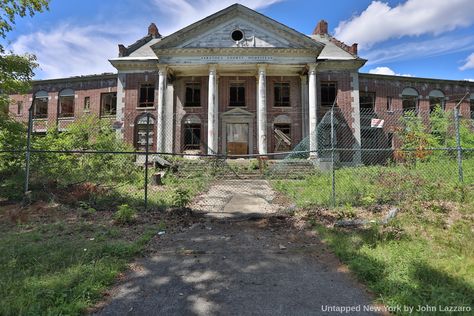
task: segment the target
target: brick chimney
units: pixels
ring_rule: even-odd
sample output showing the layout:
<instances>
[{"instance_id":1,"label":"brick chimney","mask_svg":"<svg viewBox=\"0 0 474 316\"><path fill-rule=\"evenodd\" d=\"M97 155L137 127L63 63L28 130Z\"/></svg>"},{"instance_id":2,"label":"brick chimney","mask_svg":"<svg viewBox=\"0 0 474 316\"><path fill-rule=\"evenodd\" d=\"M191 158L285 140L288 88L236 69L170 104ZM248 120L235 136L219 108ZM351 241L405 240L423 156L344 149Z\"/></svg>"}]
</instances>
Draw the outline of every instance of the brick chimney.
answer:
<instances>
[{"instance_id":1,"label":"brick chimney","mask_svg":"<svg viewBox=\"0 0 474 316\"><path fill-rule=\"evenodd\" d=\"M323 35L328 34L328 23L324 20L320 20L322 21L319 21L316 27L313 32L313 35Z\"/></svg>"},{"instance_id":2,"label":"brick chimney","mask_svg":"<svg viewBox=\"0 0 474 316\"><path fill-rule=\"evenodd\" d=\"M353 55L357 55L358 51L358 43L353 43L349 50L349 52L353 54Z\"/></svg>"},{"instance_id":3,"label":"brick chimney","mask_svg":"<svg viewBox=\"0 0 474 316\"><path fill-rule=\"evenodd\" d=\"M118 45L119 51L119 57L125 57L127 55L127 51L126 47L122 44L120 44Z\"/></svg>"},{"instance_id":4,"label":"brick chimney","mask_svg":"<svg viewBox=\"0 0 474 316\"><path fill-rule=\"evenodd\" d=\"M158 29L156 25L153 23L152 22L148 28L148 35L153 37L154 38L161 38L161 34L160 34Z\"/></svg>"}]
</instances>

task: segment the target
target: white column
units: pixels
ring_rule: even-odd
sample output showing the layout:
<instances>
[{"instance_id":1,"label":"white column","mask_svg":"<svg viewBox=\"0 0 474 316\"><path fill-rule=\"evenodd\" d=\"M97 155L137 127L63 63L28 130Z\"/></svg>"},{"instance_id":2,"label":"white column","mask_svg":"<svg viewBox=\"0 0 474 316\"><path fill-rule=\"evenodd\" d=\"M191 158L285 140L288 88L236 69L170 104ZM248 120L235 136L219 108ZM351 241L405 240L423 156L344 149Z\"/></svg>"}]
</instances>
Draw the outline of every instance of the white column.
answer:
<instances>
[{"instance_id":1,"label":"white column","mask_svg":"<svg viewBox=\"0 0 474 316\"><path fill-rule=\"evenodd\" d=\"M217 90L217 84L216 65L210 65L209 70L208 98L208 137L207 141L208 145L208 154L218 154L218 113Z\"/></svg>"},{"instance_id":2,"label":"white column","mask_svg":"<svg viewBox=\"0 0 474 316\"><path fill-rule=\"evenodd\" d=\"M258 70L258 100L257 104L258 122L258 148L259 154L267 155L267 116L266 83L266 69L265 65L259 65Z\"/></svg>"},{"instance_id":3,"label":"white column","mask_svg":"<svg viewBox=\"0 0 474 316\"><path fill-rule=\"evenodd\" d=\"M302 118L302 122L301 126L302 132L302 139L306 138L307 137L309 132L308 131L308 77L304 75L300 75L301 85L301 100Z\"/></svg>"},{"instance_id":4,"label":"white column","mask_svg":"<svg viewBox=\"0 0 474 316\"><path fill-rule=\"evenodd\" d=\"M353 134L355 141L353 147L354 151L353 162L356 165L360 165L362 162L361 147L361 137L360 114L360 101L359 96L360 98L359 87L359 80L358 71L350 73L351 79L351 89L352 87L351 96L352 100L351 104L352 112L352 126Z\"/></svg>"},{"instance_id":5,"label":"white column","mask_svg":"<svg viewBox=\"0 0 474 316\"><path fill-rule=\"evenodd\" d=\"M311 157L317 157L317 152L313 152L317 150L317 95L316 72L316 64L309 64L309 70L308 74L309 80L308 86L309 92L309 98L308 96L309 102L309 149L311 152Z\"/></svg>"},{"instance_id":6,"label":"white column","mask_svg":"<svg viewBox=\"0 0 474 316\"><path fill-rule=\"evenodd\" d=\"M117 122L122 124L120 128L117 128L116 133L117 138L122 139L124 138L125 118L125 102L124 104L125 96L125 85L126 75L123 73L118 72L117 91L117 99L116 120Z\"/></svg>"},{"instance_id":7,"label":"white column","mask_svg":"<svg viewBox=\"0 0 474 316\"><path fill-rule=\"evenodd\" d=\"M165 114L164 110L165 104L165 99L166 81L167 71L166 66L160 66L159 70L158 89L158 93L157 116L157 152L165 152L165 134L166 130L164 122L165 122Z\"/></svg>"}]
</instances>

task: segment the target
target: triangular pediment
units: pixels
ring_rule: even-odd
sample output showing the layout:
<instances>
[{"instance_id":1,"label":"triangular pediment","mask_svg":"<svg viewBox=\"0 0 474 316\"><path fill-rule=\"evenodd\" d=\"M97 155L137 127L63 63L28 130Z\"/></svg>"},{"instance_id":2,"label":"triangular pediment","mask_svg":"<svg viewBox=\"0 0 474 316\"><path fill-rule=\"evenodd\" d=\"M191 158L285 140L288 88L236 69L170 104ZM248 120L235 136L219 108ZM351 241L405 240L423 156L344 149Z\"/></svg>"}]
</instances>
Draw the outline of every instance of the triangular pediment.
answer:
<instances>
[{"instance_id":1,"label":"triangular pediment","mask_svg":"<svg viewBox=\"0 0 474 316\"><path fill-rule=\"evenodd\" d=\"M240 108L234 108L236 109L232 109L222 114L223 117L254 117L254 113L253 115L252 113Z\"/></svg>"},{"instance_id":2,"label":"triangular pediment","mask_svg":"<svg viewBox=\"0 0 474 316\"><path fill-rule=\"evenodd\" d=\"M152 47L157 52L161 49L165 49L226 48L251 47L258 48L309 49L317 52L321 51L324 45L315 41L309 37L290 28L257 12L239 4L235 4L187 27L163 39ZM237 40L232 34L236 30L241 32L241 39Z\"/></svg>"}]
</instances>

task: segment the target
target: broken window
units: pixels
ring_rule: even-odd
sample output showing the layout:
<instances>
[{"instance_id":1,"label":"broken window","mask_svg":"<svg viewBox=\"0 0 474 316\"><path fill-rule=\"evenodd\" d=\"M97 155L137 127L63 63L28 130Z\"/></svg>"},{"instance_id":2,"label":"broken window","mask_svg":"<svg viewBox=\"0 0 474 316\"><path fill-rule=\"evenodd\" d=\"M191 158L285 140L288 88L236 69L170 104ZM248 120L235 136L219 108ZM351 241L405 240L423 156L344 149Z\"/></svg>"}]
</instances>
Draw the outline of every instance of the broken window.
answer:
<instances>
[{"instance_id":1,"label":"broken window","mask_svg":"<svg viewBox=\"0 0 474 316\"><path fill-rule=\"evenodd\" d=\"M444 110L445 106L445 98L444 93L438 90L434 90L430 92L429 97L430 109L430 113L431 113L438 107L442 110Z\"/></svg>"},{"instance_id":2,"label":"broken window","mask_svg":"<svg viewBox=\"0 0 474 316\"><path fill-rule=\"evenodd\" d=\"M140 86L139 103L138 107L152 107L154 106L154 102L155 88L154 84L143 84Z\"/></svg>"},{"instance_id":3,"label":"broken window","mask_svg":"<svg viewBox=\"0 0 474 316\"><path fill-rule=\"evenodd\" d=\"M116 92L112 92L110 93L105 93L101 94L101 110L100 112L101 116L112 116L116 115L117 101L117 94Z\"/></svg>"},{"instance_id":4,"label":"broken window","mask_svg":"<svg viewBox=\"0 0 474 316\"><path fill-rule=\"evenodd\" d=\"M154 128L155 120L151 115L148 119L147 114L140 116L137 120L135 126L135 148L139 151L143 152L147 150L147 134L148 136L148 150L152 150L154 138Z\"/></svg>"},{"instance_id":5,"label":"broken window","mask_svg":"<svg viewBox=\"0 0 474 316\"><path fill-rule=\"evenodd\" d=\"M277 123L279 124L274 124L275 146L274 151L277 152L287 152L291 150L292 141L291 140L291 124L285 123Z\"/></svg>"},{"instance_id":6,"label":"broken window","mask_svg":"<svg viewBox=\"0 0 474 316\"><path fill-rule=\"evenodd\" d=\"M393 110L392 104L392 100L393 100L391 96L387 96L387 101L386 108L388 112L392 112Z\"/></svg>"},{"instance_id":7,"label":"broken window","mask_svg":"<svg viewBox=\"0 0 474 316\"><path fill-rule=\"evenodd\" d=\"M406 113L412 111L417 111L418 109L418 93L415 89L411 88L405 88L402 92L402 109L404 113Z\"/></svg>"},{"instance_id":8,"label":"broken window","mask_svg":"<svg viewBox=\"0 0 474 316\"><path fill-rule=\"evenodd\" d=\"M47 118L48 114L48 99L49 101L48 93L45 91L40 91L35 94L33 109L33 118L38 119L43 118Z\"/></svg>"},{"instance_id":9,"label":"broken window","mask_svg":"<svg viewBox=\"0 0 474 316\"><path fill-rule=\"evenodd\" d=\"M201 106L201 95L200 91L201 91L200 83L198 82L190 82L185 84L185 101L184 106L189 107L197 107Z\"/></svg>"},{"instance_id":10,"label":"broken window","mask_svg":"<svg viewBox=\"0 0 474 316\"><path fill-rule=\"evenodd\" d=\"M321 82L321 106L328 107L332 107L336 100L337 92L337 82Z\"/></svg>"},{"instance_id":11,"label":"broken window","mask_svg":"<svg viewBox=\"0 0 474 316\"><path fill-rule=\"evenodd\" d=\"M89 112L90 110L90 97L88 96L89 97L85 97L84 100L84 112Z\"/></svg>"},{"instance_id":12,"label":"broken window","mask_svg":"<svg viewBox=\"0 0 474 316\"><path fill-rule=\"evenodd\" d=\"M70 89L63 89L59 94L59 108L58 117L63 118L67 118L74 117L74 103L75 97L74 90Z\"/></svg>"},{"instance_id":13,"label":"broken window","mask_svg":"<svg viewBox=\"0 0 474 316\"><path fill-rule=\"evenodd\" d=\"M277 107L289 107L290 105L290 83L286 82L279 82L274 84L274 106Z\"/></svg>"},{"instance_id":14,"label":"broken window","mask_svg":"<svg viewBox=\"0 0 474 316\"><path fill-rule=\"evenodd\" d=\"M230 93L229 106L245 106L245 88L243 84L238 83L234 83L230 85Z\"/></svg>"},{"instance_id":15,"label":"broken window","mask_svg":"<svg viewBox=\"0 0 474 316\"><path fill-rule=\"evenodd\" d=\"M184 150L198 150L200 149L201 129L201 124L195 123L191 123L193 124L185 124L184 129Z\"/></svg>"},{"instance_id":16,"label":"broken window","mask_svg":"<svg viewBox=\"0 0 474 316\"><path fill-rule=\"evenodd\" d=\"M361 114L370 114L374 113L375 105L375 93L371 92L360 92L360 99L359 97L360 105L360 110Z\"/></svg>"}]
</instances>

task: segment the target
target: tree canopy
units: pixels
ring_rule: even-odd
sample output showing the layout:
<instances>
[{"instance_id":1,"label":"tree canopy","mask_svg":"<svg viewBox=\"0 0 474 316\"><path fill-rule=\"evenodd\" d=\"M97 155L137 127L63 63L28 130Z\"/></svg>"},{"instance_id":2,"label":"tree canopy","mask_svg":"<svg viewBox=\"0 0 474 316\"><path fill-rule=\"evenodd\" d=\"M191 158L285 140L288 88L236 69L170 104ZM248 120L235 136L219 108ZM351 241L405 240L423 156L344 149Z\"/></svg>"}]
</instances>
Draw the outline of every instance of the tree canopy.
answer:
<instances>
[{"instance_id":1,"label":"tree canopy","mask_svg":"<svg viewBox=\"0 0 474 316\"><path fill-rule=\"evenodd\" d=\"M19 55L12 52L6 52L4 46L0 43L0 114L5 113L9 103L9 94L16 93L26 93L30 88L30 82L34 75L34 71L38 66L35 56L31 54ZM14 27L16 19L20 17L31 16L49 9L49 0L2 0L0 3L0 37L6 39L8 34Z\"/></svg>"}]
</instances>

